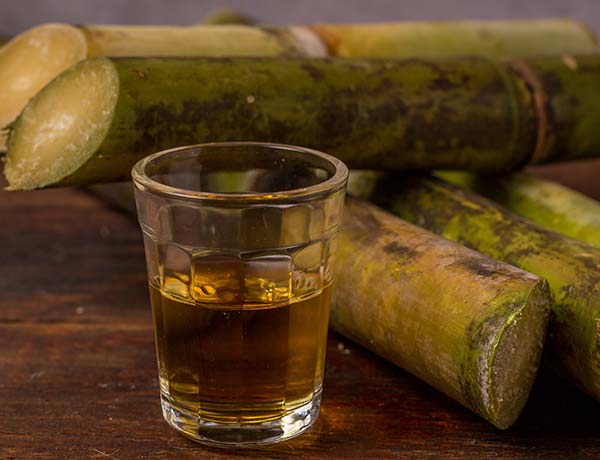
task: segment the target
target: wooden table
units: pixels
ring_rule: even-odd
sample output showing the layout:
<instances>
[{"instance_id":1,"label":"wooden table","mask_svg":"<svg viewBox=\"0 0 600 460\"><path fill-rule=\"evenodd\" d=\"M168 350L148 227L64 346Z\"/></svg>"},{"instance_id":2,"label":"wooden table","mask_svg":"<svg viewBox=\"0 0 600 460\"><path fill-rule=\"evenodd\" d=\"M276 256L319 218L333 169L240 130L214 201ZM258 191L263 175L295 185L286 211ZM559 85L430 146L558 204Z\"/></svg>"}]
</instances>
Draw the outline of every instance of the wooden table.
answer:
<instances>
[{"instance_id":1,"label":"wooden table","mask_svg":"<svg viewBox=\"0 0 600 460\"><path fill-rule=\"evenodd\" d=\"M227 458L304 459L430 459L569 459L600 458L600 405L546 373L540 377L525 411L518 423L508 431L500 432L448 398L394 366L335 334L330 335L321 419L309 432L294 440L272 447L252 450L230 451L202 447L186 440L166 425L160 414L152 329L140 232L135 221L82 191L70 189L23 193L0 192L1 243L0 284L0 459L223 459ZM600 184L585 191L600 196Z\"/></svg>"}]
</instances>

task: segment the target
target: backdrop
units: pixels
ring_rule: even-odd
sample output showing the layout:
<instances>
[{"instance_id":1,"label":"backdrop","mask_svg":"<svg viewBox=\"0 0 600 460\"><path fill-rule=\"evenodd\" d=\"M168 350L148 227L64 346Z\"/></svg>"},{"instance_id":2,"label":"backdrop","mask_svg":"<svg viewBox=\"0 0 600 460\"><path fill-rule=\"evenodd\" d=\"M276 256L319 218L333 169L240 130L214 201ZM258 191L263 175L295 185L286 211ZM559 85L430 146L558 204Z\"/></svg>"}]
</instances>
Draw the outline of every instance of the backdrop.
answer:
<instances>
[{"instance_id":1,"label":"backdrop","mask_svg":"<svg viewBox=\"0 0 600 460\"><path fill-rule=\"evenodd\" d=\"M580 19L590 26L596 33L600 35L600 0L374 0L240 0L234 1L200 0L0 0L0 34L10 36L38 23L52 21L77 23L188 24L201 21L202 17L217 9L227 7L243 11L262 21L275 24L286 23L305 23L321 21L341 22L407 20L481 18L522 18L571 16Z\"/></svg>"}]
</instances>

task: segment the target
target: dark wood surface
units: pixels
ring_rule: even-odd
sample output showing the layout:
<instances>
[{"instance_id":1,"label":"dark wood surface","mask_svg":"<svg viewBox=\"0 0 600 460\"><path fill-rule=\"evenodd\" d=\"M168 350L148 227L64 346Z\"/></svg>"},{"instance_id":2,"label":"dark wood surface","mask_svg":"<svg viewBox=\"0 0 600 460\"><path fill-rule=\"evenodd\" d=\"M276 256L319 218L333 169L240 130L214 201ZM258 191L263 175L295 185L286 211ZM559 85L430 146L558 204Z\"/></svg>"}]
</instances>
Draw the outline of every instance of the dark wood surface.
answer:
<instances>
[{"instance_id":1,"label":"dark wood surface","mask_svg":"<svg viewBox=\"0 0 600 460\"><path fill-rule=\"evenodd\" d=\"M499 431L438 392L394 366L338 336L330 335L321 418L309 432L294 440L267 448L237 451L206 448L185 439L165 424L160 413L151 321L140 232L134 220L84 192L75 188L23 193L0 192L0 293L0 459L224 459L228 458L305 459L560 459L600 458L600 405L545 372L540 376L525 411L516 425L508 431ZM583 191L600 195L600 183Z\"/></svg>"}]
</instances>

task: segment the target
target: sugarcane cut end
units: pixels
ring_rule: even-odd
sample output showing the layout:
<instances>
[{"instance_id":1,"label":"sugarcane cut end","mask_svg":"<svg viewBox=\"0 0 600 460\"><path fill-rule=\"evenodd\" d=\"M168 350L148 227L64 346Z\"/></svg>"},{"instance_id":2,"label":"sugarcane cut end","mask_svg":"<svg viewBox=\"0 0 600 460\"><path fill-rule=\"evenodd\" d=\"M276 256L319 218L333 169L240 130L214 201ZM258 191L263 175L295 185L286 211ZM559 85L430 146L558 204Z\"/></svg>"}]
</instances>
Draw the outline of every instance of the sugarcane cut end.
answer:
<instances>
[{"instance_id":1,"label":"sugarcane cut end","mask_svg":"<svg viewBox=\"0 0 600 460\"><path fill-rule=\"evenodd\" d=\"M4 127L10 124L19 114L31 98L50 81L67 68L85 58L87 53L87 42L83 33L76 27L64 24L44 24L28 30L19 35L0 48L0 110L0 126Z\"/></svg>"},{"instance_id":2,"label":"sugarcane cut end","mask_svg":"<svg viewBox=\"0 0 600 460\"><path fill-rule=\"evenodd\" d=\"M513 312L511 321L508 322L497 339L490 370L490 403L491 417L498 428L505 429L511 426L517 419L526 403L539 368L549 315L549 300L551 299L547 282L541 278L533 287L525 301Z\"/></svg>"},{"instance_id":3,"label":"sugarcane cut end","mask_svg":"<svg viewBox=\"0 0 600 460\"><path fill-rule=\"evenodd\" d=\"M91 157L101 144L110 126L119 91L118 76L113 64L107 58L96 58L81 62L64 72L32 99L14 124L10 134L4 173L9 183L8 190L29 190L57 183L81 167Z\"/></svg>"}]
</instances>

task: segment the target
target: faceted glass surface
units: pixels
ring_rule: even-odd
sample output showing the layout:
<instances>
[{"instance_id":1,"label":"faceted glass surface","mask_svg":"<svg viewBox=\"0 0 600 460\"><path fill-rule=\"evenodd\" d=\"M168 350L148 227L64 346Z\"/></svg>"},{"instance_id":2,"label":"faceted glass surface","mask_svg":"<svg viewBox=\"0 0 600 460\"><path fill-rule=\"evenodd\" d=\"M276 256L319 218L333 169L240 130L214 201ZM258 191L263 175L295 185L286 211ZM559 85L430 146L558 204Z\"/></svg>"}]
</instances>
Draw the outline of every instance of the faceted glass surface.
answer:
<instances>
[{"instance_id":1,"label":"faceted glass surface","mask_svg":"<svg viewBox=\"0 0 600 460\"><path fill-rule=\"evenodd\" d=\"M234 143L199 146L155 154L137 164L133 172L139 218L144 237L155 330L163 415L169 424L191 439L213 445L236 446L276 442L303 433L316 419L319 412L335 248L334 240L341 218L347 170L338 160L314 151L286 146Z\"/></svg>"}]
</instances>

